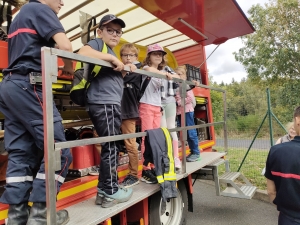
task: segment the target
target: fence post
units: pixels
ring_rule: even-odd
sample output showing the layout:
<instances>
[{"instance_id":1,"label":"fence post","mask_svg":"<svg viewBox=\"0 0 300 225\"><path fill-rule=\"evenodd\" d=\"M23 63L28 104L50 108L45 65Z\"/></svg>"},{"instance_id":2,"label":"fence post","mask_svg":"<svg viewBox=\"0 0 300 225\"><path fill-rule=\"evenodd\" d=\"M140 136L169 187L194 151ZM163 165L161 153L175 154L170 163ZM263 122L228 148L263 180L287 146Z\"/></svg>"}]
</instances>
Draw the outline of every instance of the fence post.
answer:
<instances>
[{"instance_id":1,"label":"fence post","mask_svg":"<svg viewBox=\"0 0 300 225\"><path fill-rule=\"evenodd\" d=\"M226 96L226 91L224 91L223 94L223 107L224 117L223 119L224 123L223 127L224 133L224 149L227 154L228 152L228 141L227 126L227 108L226 99L227 101Z\"/></svg>"},{"instance_id":2,"label":"fence post","mask_svg":"<svg viewBox=\"0 0 300 225\"><path fill-rule=\"evenodd\" d=\"M272 119L271 103L270 98L270 91L268 87L267 90L267 99L268 111L269 123L270 139L270 143L272 147L274 145L273 138L273 134Z\"/></svg>"}]
</instances>

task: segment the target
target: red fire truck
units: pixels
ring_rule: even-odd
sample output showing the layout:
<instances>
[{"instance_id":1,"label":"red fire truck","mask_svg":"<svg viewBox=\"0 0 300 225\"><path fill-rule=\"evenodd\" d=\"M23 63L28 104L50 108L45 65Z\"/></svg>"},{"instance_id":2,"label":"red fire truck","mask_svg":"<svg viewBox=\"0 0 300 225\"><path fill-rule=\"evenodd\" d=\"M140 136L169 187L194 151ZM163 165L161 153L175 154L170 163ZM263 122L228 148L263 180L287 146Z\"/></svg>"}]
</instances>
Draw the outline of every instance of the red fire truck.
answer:
<instances>
[{"instance_id":1,"label":"red fire truck","mask_svg":"<svg viewBox=\"0 0 300 225\"><path fill-rule=\"evenodd\" d=\"M219 45L225 42L229 39L252 33L254 29L235 0L113 0L109 1L97 0L65 0L65 7L58 15L73 45L73 49L79 49L86 40L86 36L92 34L98 25L94 23L90 30L86 30L87 25L94 17L99 18L109 12L116 15L126 21L126 28L120 44L115 50L118 56L120 46L126 42L131 42L137 45L140 50L139 61L145 57L147 44L160 43L168 53L168 65L174 68L178 65L186 65L188 72L188 78L200 81L200 86L193 89L196 97L195 117L199 122L196 126L199 135L201 151L201 161L185 164L185 155L189 148L185 144L186 131L189 127L176 128L181 132L181 141L183 146L180 150L180 156L183 162L182 174L177 174L178 197L167 202L161 201L160 189L159 185L140 184L133 187L134 193L129 201L107 209L97 207L94 203L97 181L97 176L88 176L88 171L100 162L92 144L100 142L124 139L123 135L111 137L93 138L61 143L52 143L53 137L53 128L49 122L45 123L46 134L45 159L49 166L48 174L53 173L55 165L52 159L55 157L55 149L66 147L72 147L74 161L70 168L67 181L63 184L56 203L55 191L50 188L54 181L50 177L47 182L47 188L48 224L55 224L55 209L66 208L69 212L71 220L68 224L137 224L154 225L161 224L176 225L187 224L187 210L192 211L192 194L198 194L197 190L193 190L192 179L198 177L214 180L216 185L216 194L234 197L251 198L256 190L240 173L229 172L228 166L225 175L218 176L218 166L223 163L228 163L224 158L227 152L216 152L211 149L215 144L215 138L214 125L219 124L224 125L224 135L226 140L226 121L214 122L210 94L212 88L208 86L208 73L206 59L205 46L212 44ZM51 63L61 63L60 57L70 58L74 60L83 61L88 60L75 54L68 53L55 49L44 48L42 52L43 58L43 74L54 76L54 83L48 78L52 76L44 76L44 91L49 94L43 100L45 108L51 106L52 96L66 123L64 124L66 131L71 132L76 126L75 133L91 133L88 128L91 124L84 109L71 103L68 94L71 83L70 78L61 76L59 72L51 71L50 67ZM0 156L0 195L5 184L5 169L8 157L5 153ZM128 159L126 154L119 158L118 174L120 181L126 176ZM0 69L7 67L7 43L0 40ZM7 216L8 206L0 203L0 224L4 224ZM236 185L233 181L238 177L242 177L245 181L245 185ZM220 182L230 185L224 190L220 190ZM111 66L107 62L101 61L101 66ZM145 133L135 133L135 137L145 136ZM80 21L79 25L74 24L80 13ZM141 175L142 165L140 159L139 175ZM226 118L226 106L224 102L224 118ZM153 74L140 71L140 73L152 76ZM226 102L225 92L216 88L215 91L222 91ZM46 122L49 115L45 113L44 117ZM12 12L17 13L17 8L13 8ZM1 121L5 123L5 118L1 117ZM227 145L226 141L224 145L226 150ZM100 63L89 59L93 62Z\"/></svg>"}]
</instances>

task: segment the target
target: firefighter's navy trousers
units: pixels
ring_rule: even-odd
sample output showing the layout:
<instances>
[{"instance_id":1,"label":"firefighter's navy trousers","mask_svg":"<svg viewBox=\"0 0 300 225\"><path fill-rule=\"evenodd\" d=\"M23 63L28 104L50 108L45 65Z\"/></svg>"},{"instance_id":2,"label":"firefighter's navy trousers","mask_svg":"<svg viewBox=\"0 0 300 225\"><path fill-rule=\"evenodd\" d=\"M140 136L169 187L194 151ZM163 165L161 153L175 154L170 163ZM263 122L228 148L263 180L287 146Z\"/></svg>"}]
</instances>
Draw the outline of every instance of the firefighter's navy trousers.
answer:
<instances>
[{"instance_id":1,"label":"firefighter's navy trousers","mask_svg":"<svg viewBox=\"0 0 300 225\"><path fill-rule=\"evenodd\" d=\"M43 157L44 142L42 98L42 86L30 84L28 75L10 74L12 75L6 75L0 85L0 111L5 115L5 135L4 137L5 147L8 152L8 163L6 175L6 185L5 190L1 197L0 202L8 204L17 204L28 201L33 202L45 202L46 198L44 158ZM56 171L55 175L58 192L61 185L64 181L69 166L72 161L72 157L69 149L63 149L61 152L61 171ZM54 136L55 142L60 142L65 141L64 129L62 123L62 119L57 109L54 104L53 108L54 122Z\"/></svg>"}]
</instances>

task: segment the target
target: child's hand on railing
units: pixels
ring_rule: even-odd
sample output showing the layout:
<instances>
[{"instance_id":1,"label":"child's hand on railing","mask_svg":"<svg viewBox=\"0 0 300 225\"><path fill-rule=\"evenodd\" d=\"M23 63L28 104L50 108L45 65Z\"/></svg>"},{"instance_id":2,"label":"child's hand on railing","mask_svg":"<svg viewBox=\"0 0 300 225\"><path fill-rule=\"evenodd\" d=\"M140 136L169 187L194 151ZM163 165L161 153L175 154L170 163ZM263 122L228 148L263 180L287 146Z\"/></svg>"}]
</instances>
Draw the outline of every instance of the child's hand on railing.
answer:
<instances>
[{"instance_id":1,"label":"child's hand on railing","mask_svg":"<svg viewBox=\"0 0 300 225\"><path fill-rule=\"evenodd\" d=\"M123 69L124 71L124 65L119 59L112 55L111 54L111 58L110 62L115 66L114 70L116 71L120 71L120 73Z\"/></svg>"},{"instance_id":2,"label":"child's hand on railing","mask_svg":"<svg viewBox=\"0 0 300 225\"><path fill-rule=\"evenodd\" d=\"M193 82L195 86L199 86L200 83L198 81L194 80L191 82Z\"/></svg>"}]
</instances>

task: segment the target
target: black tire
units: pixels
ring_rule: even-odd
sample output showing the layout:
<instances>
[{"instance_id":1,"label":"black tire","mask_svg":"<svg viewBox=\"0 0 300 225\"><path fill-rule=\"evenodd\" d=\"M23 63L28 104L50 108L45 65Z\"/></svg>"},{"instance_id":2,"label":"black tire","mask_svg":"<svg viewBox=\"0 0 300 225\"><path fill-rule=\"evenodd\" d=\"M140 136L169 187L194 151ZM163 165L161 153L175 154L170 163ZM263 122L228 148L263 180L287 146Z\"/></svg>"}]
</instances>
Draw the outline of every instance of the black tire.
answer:
<instances>
[{"instance_id":1,"label":"black tire","mask_svg":"<svg viewBox=\"0 0 300 225\"><path fill-rule=\"evenodd\" d=\"M161 192L158 192L152 196L149 200L149 225L186 225L187 221L188 201L187 190L183 180L179 180L178 183L178 197L173 199L166 203L163 203L161 197Z\"/></svg>"}]
</instances>

